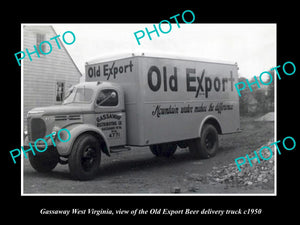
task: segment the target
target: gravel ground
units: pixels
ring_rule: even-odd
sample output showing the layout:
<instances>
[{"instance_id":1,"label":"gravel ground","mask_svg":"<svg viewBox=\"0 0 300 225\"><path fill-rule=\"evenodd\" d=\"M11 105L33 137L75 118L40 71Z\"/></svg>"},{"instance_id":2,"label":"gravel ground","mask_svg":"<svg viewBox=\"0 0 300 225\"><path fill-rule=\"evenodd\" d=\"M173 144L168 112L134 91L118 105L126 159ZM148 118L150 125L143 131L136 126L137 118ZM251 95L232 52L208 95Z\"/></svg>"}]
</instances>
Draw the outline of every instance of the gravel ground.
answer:
<instances>
[{"instance_id":1,"label":"gravel ground","mask_svg":"<svg viewBox=\"0 0 300 225\"><path fill-rule=\"evenodd\" d=\"M258 187L264 189L272 189L274 186L274 157L271 157L269 160L264 160L260 159L260 162L256 159L251 160L252 165L251 167L247 160L246 163L240 166L241 171L238 170L236 163L230 163L226 165L222 166L216 166L212 167L212 171L207 173L204 175L199 175L195 174L189 176L190 180L194 180L206 184L210 184L214 185L219 184L224 184L226 189L234 187L239 188L246 189L251 187ZM267 159L272 155L267 151L262 151L262 156ZM253 152L249 152L249 159L255 156ZM263 146L268 146L274 141L270 141ZM242 159L238 161L241 165L243 160ZM255 151L259 154L259 148ZM274 148L272 153L274 153ZM193 191L193 188L190 190Z\"/></svg>"},{"instance_id":2,"label":"gravel ground","mask_svg":"<svg viewBox=\"0 0 300 225\"><path fill-rule=\"evenodd\" d=\"M270 149L272 149L272 157L270 152L265 149L261 151L262 156L267 160L260 159L259 162L256 158L252 160L251 159L252 167L247 160L244 164L240 166L240 171L238 168L236 163L234 162L221 166L216 166L212 167L212 170L204 175L193 174L189 176L190 180L194 180L203 184L210 184L214 185L219 184L225 184L225 189L236 188L245 190L251 188L259 188L267 190L274 188L275 168L274 162L275 150L275 146ZM254 119L254 124L257 122L274 122L274 112L269 112L269 113ZM263 146L270 146L270 144L275 141L272 137L270 140L256 149L257 155L259 155L259 151ZM248 123L250 118L245 118L242 123L245 122L245 127L248 131L252 127L250 123ZM240 157L246 157L247 153L250 159L255 156L255 154L252 149L248 151L245 155L240 155ZM244 159L239 159L238 163L242 164ZM193 187L192 186L191 191L197 191L197 188Z\"/></svg>"}]
</instances>

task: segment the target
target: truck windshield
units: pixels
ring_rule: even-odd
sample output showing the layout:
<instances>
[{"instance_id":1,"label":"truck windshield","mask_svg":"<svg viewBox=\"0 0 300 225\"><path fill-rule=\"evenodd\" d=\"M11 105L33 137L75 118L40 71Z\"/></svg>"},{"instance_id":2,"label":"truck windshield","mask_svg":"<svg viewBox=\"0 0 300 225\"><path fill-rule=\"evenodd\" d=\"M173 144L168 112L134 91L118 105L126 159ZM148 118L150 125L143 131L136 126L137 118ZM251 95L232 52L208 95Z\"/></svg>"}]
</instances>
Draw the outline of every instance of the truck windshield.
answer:
<instances>
[{"instance_id":1,"label":"truck windshield","mask_svg":"<svg viewBox=\"0 0 300 225\"><path fill-rule=\"evenodd\" d=\"M91 101L93 93L93 90L88 88L77 88L73 87L75 88L70 89L66 95L65 100L64 98L63 104L76 103L88 103Z\"/></svg>"}]
</instances>

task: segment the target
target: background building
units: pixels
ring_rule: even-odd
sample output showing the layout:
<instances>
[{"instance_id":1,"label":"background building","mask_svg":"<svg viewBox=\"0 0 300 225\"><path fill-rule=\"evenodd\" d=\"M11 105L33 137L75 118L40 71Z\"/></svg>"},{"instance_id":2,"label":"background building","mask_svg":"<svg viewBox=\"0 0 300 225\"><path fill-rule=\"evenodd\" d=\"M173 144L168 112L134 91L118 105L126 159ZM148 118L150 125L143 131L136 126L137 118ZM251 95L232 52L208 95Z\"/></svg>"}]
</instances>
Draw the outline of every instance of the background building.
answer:
<instances>
[{"instance_id":1,"label":"background building","mask_svg":"<svg viewBox=\"0 0 300 225\"><path fill-rule=\"evenodd\" d=\"M23 25L23 50L25 53L27 48L31 54L32 61L31 62L27 54L23 61L23 119L26 127L26 113L33 108L37 107L61 104L66 91L73 85L79 82L80 78L82 75L69 54L65 48L63 43L60 39L62 35L56 39L62 48L60 50L55 40L50 40L50 38L58 36L52 26L47 26ZM49 41L52 46L52 51L50 52L50 46L46 43L41 45L42 50L44 53L51 52L46 56L40 52L39 47L40 43L44 41ZM37 47L40 58L35 52L34 45Z\"/></svg>"}]
</instances>

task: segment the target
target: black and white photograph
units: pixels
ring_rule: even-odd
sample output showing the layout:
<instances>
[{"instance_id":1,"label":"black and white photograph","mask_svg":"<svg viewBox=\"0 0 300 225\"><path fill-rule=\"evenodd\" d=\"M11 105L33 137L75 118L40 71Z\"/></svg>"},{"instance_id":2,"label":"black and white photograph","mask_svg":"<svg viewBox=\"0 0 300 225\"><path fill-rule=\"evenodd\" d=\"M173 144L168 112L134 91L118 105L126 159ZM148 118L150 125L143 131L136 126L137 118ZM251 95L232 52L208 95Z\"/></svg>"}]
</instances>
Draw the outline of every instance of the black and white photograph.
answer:
<instances>
[{"instance_id":1,"label":"black and white photograph","mask_svg":"<svg viewBox=\"0 0 300 225\"><path fill-rule=\"evenodd\" d=\"M296 217L298 208L293 204L296 200L298 163L297 140L297 45L296 5L288 2L264 4L252 2L235 3L227 2L199 2L193 7L175 3L156 4L152 2L124 3L114 1L113 6L91 2L72 5L70 1L67 8L63 3L49 5L26 3L24 7L7 7L7 13L3 17L4 57L3 92L2 123L4 162L2 185L6 196L3 215L10 219L19 217L31 221L68 223L82 219L86 222L98 223L130 220L143 222L153 220L169 222L207 221L214 222L216 218L223 222L247 221L260 222L266 220Z\"/></svg>"},{"instance_id":2,"label":"black and white photograph","mask_svg":"<svg viewBox=\"0 0 300 225\"><path fill-rule=\"evenodd\" d=\"M24 149L34 149L28 151L28 157L22 157L23 194L113 194L176 195L264 194L276 195L276 179L275 146L271 144L276 140L274 131L275 105L274 87L276 60L276 24L195 24L182 22L178 24L165 21L159 24L22 24L23 44L24 59L20 60L23 65L23 111ZM65 133L66 138L70 135L68 142L60 141L58 134ZM65 130L59 133L60 129L68 129L68 135ZM32 52L35 45L38 52ZM288 71L294 68L286 65ZM265 146L272 146L261 150Z\"/></svg>"}]
</instances>

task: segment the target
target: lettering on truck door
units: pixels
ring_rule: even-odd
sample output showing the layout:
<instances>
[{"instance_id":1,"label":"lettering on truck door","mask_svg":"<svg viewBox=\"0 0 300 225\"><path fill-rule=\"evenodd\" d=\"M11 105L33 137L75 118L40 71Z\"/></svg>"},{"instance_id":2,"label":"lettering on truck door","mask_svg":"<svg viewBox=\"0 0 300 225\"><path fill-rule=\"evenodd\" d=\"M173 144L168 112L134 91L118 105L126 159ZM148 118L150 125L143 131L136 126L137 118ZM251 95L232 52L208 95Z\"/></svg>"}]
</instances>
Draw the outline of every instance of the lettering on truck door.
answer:
<instances>
[{"instance_id":1,"label":"lettering on truck door","mask_svg":"<svg viewBox=\"0 0 300 225\"><path fill-rule=\"evenodd\" d=\"M125 129L126 131L125 122L125 114L119 106L119 96L117 91L112 89L105 89L100 91L97 97L96 102L97 107L102 108L107 108L103 113L101 109L100 112L96 114L96 126L102 130L106 137L108 141L110 146L115 146L124 145L126 139L125 134L126 136Z\"/></svg>"}]
</instances>

